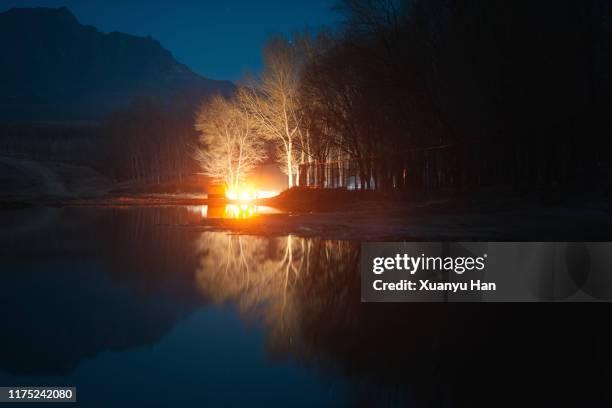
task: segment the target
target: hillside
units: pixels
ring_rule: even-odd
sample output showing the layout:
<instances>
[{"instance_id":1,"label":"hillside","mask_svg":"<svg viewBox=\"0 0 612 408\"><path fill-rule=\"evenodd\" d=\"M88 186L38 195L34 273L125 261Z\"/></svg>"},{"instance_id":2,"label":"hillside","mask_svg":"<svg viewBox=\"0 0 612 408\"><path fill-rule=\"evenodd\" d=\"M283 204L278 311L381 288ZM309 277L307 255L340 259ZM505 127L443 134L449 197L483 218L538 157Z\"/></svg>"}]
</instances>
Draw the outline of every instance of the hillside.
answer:
<instances>
[{"instance_id":1,"label":"hillside","mask_svg":"<svg viewBox=\"0 0 612 408\"><path fill-rule=\"evenodd\" d=\"M118 32L104 33L93 27L80 24L74 15L66 7L58 8L19 8L0 13L0 114L0 120L99 120L114 110L125 107L132 101L141 97L156 97L169 103L189 106L215 92L227 93L234 87L230 82L207 79L193 72L186 66L175 60L171 53L150 37L139 37Z\"/></svg>"}]
</instances>

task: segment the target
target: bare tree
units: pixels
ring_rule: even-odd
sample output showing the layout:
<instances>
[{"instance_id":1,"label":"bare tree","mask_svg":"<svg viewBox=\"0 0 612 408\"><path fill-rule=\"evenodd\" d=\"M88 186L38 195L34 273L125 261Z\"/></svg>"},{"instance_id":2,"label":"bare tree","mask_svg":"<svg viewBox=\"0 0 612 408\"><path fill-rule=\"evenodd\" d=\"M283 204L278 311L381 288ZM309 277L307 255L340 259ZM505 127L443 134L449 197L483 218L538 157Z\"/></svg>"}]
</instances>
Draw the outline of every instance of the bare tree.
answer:
<instances>
[{"instance_id":1,"label":"bare tree","mask_svg":"<svg viewBox=\"0 0 612 408\"><path fill-rule=\"evenodd\" d=\"M209 102L201 107L198 113L195 126L201 134L201 142L204 147L197 149L197 157L200 162L203 173L218 182L224 183L230 188L236 189L245 179L257 164L265 159L266 155L262 140L255 131L254 121L244 107L235 100L228 100L220 96L216 96Z\"/></svg>"},{"instance_id":2,"label":"bare tree","mask_svg":"<svg viewBox=\"0 0 612 408\"><path fill-rule=\"evenodd\" d=\"M239 92L239 98L252 114L256 121L259 133L268 140L275 142L279 148L279 155L288 178L288 186L292 187L294 183L294 176L296 172L299 143L301 135L302 116L300 110L300 97L299 93L300 79L300 56L293 44L283 38L276 37L269 41L264 51L265 68L259 81L249 86L242 88Z\"/></svg>"}]
</instances>

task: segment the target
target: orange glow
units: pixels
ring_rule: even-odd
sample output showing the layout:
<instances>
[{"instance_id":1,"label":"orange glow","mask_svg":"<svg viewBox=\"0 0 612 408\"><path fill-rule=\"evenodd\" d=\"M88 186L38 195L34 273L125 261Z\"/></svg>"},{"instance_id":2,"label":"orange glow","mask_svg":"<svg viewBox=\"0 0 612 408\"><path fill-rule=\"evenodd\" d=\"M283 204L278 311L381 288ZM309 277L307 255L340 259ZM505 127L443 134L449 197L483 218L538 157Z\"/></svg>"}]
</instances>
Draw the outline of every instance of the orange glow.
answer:
<instances>
[{"instance_id":1,"label":"orange glow","mask_svg":"<svg viewBox=\"0 0 612 408\"><path fill-rule=\"evenodd\" d=\"M268 198L273 197L279 194L278 192L274 191L260 190L256 190L253 186L244 184L237 187L230 187L225 190L225 195L228 200L235 201L242 203L248 203L256 200L262 198Z\"/></svg>"},{"instance_id":2,"label":"orange glow","mask_svg":"<svg viewBox=\"0 0 612 408\"><path fill-rule=\"evenodd\" d=\"M261 215L281 214L281 210L266 206L260 206L252 204L227 204L225 205L218 205L186 206L187 210L191 213L198 215L200 220L209 219L246 219Z\"/></svg>"},{"instance_id":3,"label":"orange glow","mask_svg":"<svg viewBox=\"0 0 612 408\"><path fill-rule=\"evenodd\" d=\"M247 203L256 200L256 193L255 189L251 186L245 185L239 185L241 186L227 188L225 193L227 200L237 201L243 203Z\"/></svg>"},{"instance_id":4,"label":"orange glow","mask_svg":"<svg viewBox=\"0 0 612 408\"><path fill-rule=\"evenodd\" d=\"M225 206L225 218L230 219L246 219L251 218L256 215L256 206L249 204L244 204L236 205L230 204Z\"/></svg>"},{"instance_id":5,"label":"orange glow","mask_svg":"<svg viewBox=\"0 0 612 408\"><path fill-rule=\"evenodd\" d=\"M257 194L257 198L270 198L279 195L279 192L277 191L259 190L255 193Z\"/></svg>"}]
</instances>

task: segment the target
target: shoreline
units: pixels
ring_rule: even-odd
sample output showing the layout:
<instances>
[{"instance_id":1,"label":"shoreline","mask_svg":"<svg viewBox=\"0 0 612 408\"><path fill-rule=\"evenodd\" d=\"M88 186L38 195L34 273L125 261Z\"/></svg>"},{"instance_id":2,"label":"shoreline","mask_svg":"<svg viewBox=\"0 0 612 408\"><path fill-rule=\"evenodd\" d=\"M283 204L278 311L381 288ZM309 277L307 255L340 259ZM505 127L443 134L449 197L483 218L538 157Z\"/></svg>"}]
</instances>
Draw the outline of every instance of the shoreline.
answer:
<instances>
[{"instance_id":1,"label":"shoreline","mask_svg":"<svg viewBox=\"0 0 612 408\"><path fill-rule=\"evenodd\" d=\"M575 201L558 204L545 204L532 199L510 197L480 200L473 197L464 197L416 202L396 200L383 201L372 194L349 194L331 191L315 194L345 196L322 206L310 197L292 202L282 195L273 198L258 200L252 204L272 207L280 210L280 214L261 214L249 219L202 218L197 222L181 225L166 225L206 231L217 231L235 234L276 236L287 235L333 239L368 241L460 241L612 241L612 200ZM47 198L23 200L0 200L0 212L39 207L74 208L168 208L190 206L223 206L233 202L223 199L211 199L192 194L138 194L64 200L57 198Z\"/></svg>"}]
</instances>

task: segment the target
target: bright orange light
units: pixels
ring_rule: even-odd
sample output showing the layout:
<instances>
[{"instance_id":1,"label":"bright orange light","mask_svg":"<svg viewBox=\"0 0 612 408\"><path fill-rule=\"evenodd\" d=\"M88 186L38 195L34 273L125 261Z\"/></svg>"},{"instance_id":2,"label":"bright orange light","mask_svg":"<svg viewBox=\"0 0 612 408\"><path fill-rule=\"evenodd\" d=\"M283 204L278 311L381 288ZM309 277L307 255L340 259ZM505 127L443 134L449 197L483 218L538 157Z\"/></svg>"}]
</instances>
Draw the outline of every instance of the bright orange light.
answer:
<instances>
[{"instance_id":1,"label":"bright orange light","mask_svg":"<svg viewBox=\"0 0 612 408\"><path fill-rule=\"evenodd\" d=\"M254 201L260 198L266 198L273 197L279 194L279 193L275 191L257 190L253 187L249 185L241 185L237 187L230 187L226 189L225 194L227 199L233 201L237 201L241 203L246 203Z\"/></svg>"},{"instance_id":2,"label":"bright orange light","mask_svg":"<svg viewBox=\"0 0 612 408\"><path fill-rule=\"evenodd\" d=\"M256 199L256 193L254 188L244 185L236 187L231 187L227 189L225 194L227 199L234 201L238 201L242 203L248 202L252 201Z\"/></svg>"},{"instance_id":3,"label":"bright orange light","mask_svg":"<svg viewBox=\"0 0 612 408\"><path fill-rule=\"evenodd\" d=\"M270 198L279 195L279 193L278 191L258 190L256 194L257 194L257 198Z\"/></svg>"},{"instance_id":4,"label":"bright orange light","mask_svg":"<svg viewBox=\"0 0 612 408\"><path fill-rule=\"evenodd\" d=\"M252 217L256 214L257 210L255 206L251 204L241 204L239 205L229 204L225 206L225 218L230 219L247 219Z\"/></svg>"}]
</instances>

